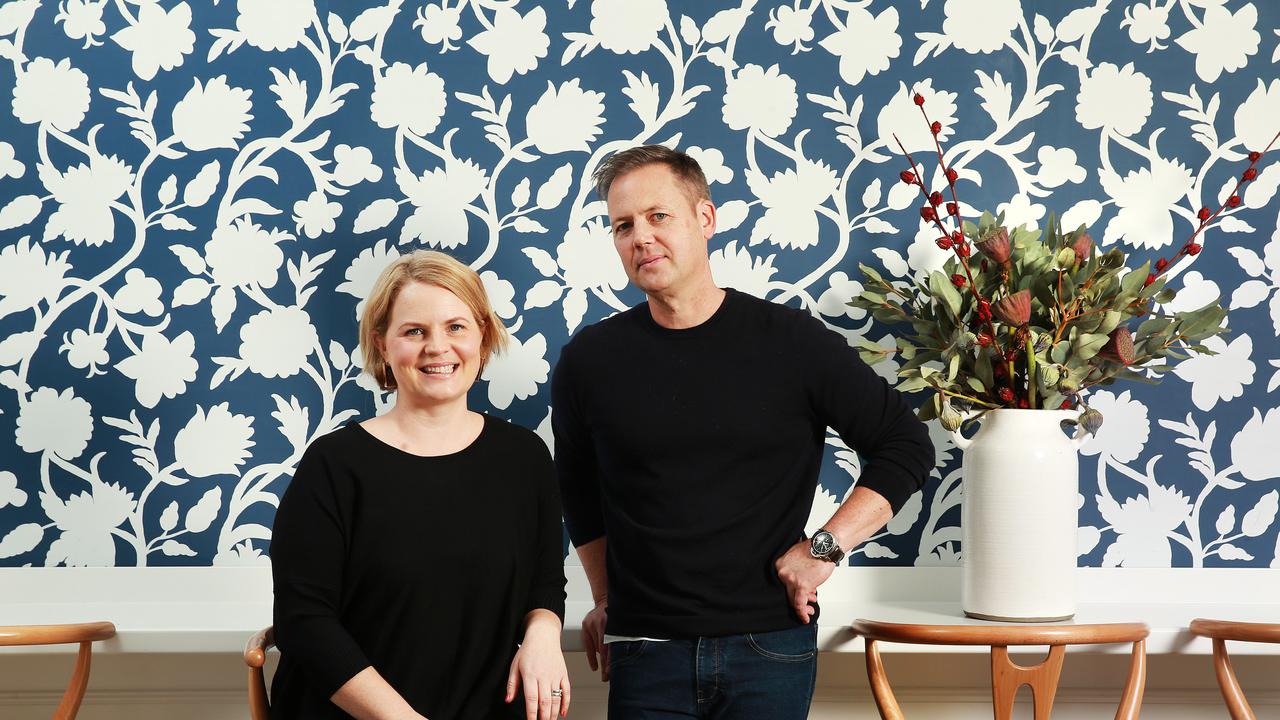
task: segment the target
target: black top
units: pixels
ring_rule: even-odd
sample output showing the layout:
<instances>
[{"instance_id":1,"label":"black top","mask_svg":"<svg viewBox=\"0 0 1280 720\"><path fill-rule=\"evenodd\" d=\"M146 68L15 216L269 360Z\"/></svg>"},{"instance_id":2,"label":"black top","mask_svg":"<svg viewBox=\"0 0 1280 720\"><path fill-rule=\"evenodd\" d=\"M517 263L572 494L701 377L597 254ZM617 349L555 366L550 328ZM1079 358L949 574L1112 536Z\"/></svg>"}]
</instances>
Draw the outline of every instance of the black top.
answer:
<instances>
[{"instance_id":1,"label":"black top","mask_svg":"<svg viewBox=\"0 0 1280 720\"><path fill-rule=\"evenodd\" d=\"M665 638L726 635L784 629L798 625L773 562L802 537L813 500L823 455L825 428L831 426L864 460L858 484L884 495L896 512L922 484L934 466L934 452L926 426L916 418L902 396L862 361L844 338L807 313L730 290L720 308L703 325L675 331L656 324L646 303L581 330L561 352L552 383L556 460L569 536L577 546L607 535L608 633Z\"/></svg>"},{"instance_id":2,"label":"black top","mask_svg":"<svg viewBox=\"0 0 1280 720\"><path fill-rule=\"evenodd\" d=\"M270 551L274 580L274 627L281 658L272 686L272 718L348 718L328 697L370 664L419 712L429 717L468 720L523 717L523 702L504 704L506 678L528 611L544 607L564 618L563 539L557 488L548 449L533 432L487 415L480 436L462 451L439 457L419 457L383 443L354 422L318 439L309 446L278 508Z\"/></svg>"}]
</instances>

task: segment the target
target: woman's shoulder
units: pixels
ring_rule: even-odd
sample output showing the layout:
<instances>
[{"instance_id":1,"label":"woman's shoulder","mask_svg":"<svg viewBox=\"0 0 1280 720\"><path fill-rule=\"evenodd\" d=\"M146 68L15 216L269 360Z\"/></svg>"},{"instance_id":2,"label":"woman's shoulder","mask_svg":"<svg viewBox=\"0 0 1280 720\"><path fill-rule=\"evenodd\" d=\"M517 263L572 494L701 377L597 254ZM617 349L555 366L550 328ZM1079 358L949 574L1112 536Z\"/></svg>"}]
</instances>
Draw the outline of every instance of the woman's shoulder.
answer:
<instances>
[{"instance_id":1,"label":"woman's shoulder","mask_svg":"<svg viewBox=\"0 0 1280 720\"><path fill-rule=\"evenodd\" d=\"M514 422L489 414L485 414L485 431L492 443L501 444L505 449L527 453L542 454L550 454L547 445L536 432Z\"/></svg>"}]
</instances>

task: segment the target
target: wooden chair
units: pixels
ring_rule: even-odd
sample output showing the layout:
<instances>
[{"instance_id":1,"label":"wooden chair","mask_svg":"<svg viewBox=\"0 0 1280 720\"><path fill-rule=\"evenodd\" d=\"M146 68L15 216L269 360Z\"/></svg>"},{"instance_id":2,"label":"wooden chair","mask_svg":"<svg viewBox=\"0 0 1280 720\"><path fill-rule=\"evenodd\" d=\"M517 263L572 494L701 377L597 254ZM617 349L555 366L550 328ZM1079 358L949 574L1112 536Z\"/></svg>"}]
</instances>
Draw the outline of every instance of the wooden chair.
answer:
<instances>
[{"instance_id":1,"label":"wooden chair","mask_svg":"<svg viewBox=\"0 0 1280 720\"><path fill-rule=\"evenodd\" d=\"M275 645L273 626L268 626L253 635L248 642L244 654L244 660L248 668L248 697L252 720L269 720L269 699L266 686L263 668L265 664L267 651Z\"/></svg>"},{"instance_id":2,"label":"wooden chair","mask_svg":"<svg viewBox=\"0 0 1280 720\"><path fill-rule=\"evenodd\" d=\"M852 629L865 640L868 677L882 720L903 720L904 716L893 693L882 662L878 642L948 645L991 645L992 686L995 720L1011 719L1016 693L1023 684L1031 687L1035 720L1048 720L1056 693L1066 646L1084 644L1133 643L1129 673L1116 720L1135 720L1138 716L1145 686L1146 666L1145 639L1150 632L1144 623L1036 626L1028 625L930 625L888 623L858 619ZM1050 645L1048 657L1037 665L1026 667L1014 663L1009 659L1008 646Z\"/></svg>"},{"instance_id":3,"label":"wooden chair","mask_svg":"<svg viewBox=\"0 0 1280 720\"><path fill-rule=\"evenodd\" d=\"M78 624L9 626L0 626L0 646L24 646L58 644L80 644L73 673L59 705L53 716L53 720L73 720L76 716L86 691L91 666L92 642L109 639L116 635L116 628L110 621Z\"/></svg>"},{"instance_id":4,"label":"wooden chair","mask_svg":"<svg viewBox=\"0 0 1280 720\"><path fill-rule=\"evenodd\" d=\"M1190 625L1190 632L1195 635L1212 639L1214 663L1218 683L1232 720L1257 720L1235 675L1225 644L1227 640L1250 642L1280 643L1280 624L1243 622L1203 619L1194 619Z\"/></svg>"}]
</instances>

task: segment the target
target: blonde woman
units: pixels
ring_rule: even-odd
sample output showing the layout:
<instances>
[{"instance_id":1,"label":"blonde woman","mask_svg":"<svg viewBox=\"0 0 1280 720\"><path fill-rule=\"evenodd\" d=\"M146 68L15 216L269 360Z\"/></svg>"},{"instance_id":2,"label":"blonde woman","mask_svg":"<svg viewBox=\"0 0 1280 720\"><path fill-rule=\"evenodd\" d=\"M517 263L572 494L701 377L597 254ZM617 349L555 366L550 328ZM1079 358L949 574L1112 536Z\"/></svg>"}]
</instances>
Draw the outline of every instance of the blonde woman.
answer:
<instances>
[{"instance_id":1,"label":"blonde woman","mask_svg":"<svg viewBox=\"0 0 1280 720\"><path fill-rule=\"evenodd\" d=\"M564 601L561 519L556 479L547 448L533 432L468 408L467 393L489 359L507 339L474 270L440 252L419 251L398 259L382 273L367 301L359 329L366 368L383 388L397 391L394 408L382 416L350 424L315 441L306 452L278 508L271 548L275 593L274 623L281 659L272 688L272 717L465 720L520 718L546 720L568 712L570 686L560 646Z\"/></svg>"}]
</instances>

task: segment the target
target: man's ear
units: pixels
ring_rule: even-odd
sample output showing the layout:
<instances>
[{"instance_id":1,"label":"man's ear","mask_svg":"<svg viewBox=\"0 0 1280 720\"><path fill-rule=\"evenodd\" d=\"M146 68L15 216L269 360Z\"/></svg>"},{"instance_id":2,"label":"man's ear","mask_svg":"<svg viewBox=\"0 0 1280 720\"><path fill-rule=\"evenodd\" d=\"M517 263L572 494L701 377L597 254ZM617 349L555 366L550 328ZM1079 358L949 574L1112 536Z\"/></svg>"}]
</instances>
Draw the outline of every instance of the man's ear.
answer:
<instances>
[{"instance_id":1,"label":"man's ear","mask_svg":"<svg viewBox=\"0 0 1280 720\"><path fill-rule=\"evenodd\" d=\"M713 202L708 199L703 199L698 201L696 209L700 225L704 239L709 241L716 231L717 227L717 209Z\"/></svg>"}]
</instances>

